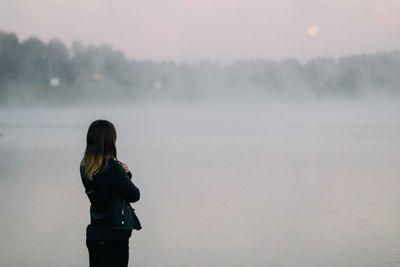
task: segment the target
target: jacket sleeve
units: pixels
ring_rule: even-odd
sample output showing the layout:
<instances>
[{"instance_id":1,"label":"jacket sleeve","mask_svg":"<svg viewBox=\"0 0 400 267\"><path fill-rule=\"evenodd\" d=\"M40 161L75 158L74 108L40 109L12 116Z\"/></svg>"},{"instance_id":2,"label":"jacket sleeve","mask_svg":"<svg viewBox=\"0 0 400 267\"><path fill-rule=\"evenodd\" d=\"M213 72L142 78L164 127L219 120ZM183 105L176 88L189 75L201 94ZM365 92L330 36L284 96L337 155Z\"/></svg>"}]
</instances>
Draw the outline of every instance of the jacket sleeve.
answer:
<instances>
[{"instance_id":1,"label":"jacket sleeve","mask_svg":"<svg viewBox=\"0 0 400 267\"><path fill-rule=\"evenodd\" d=\"M132 175L129 176L117 162L115 162L110 166L111 172L111 181L112 185L117 192L126 200L132 203L133 202L137 202L140 198L140 192L137 186L131 181L131 177Z\"/></svg>"}]
</instances>

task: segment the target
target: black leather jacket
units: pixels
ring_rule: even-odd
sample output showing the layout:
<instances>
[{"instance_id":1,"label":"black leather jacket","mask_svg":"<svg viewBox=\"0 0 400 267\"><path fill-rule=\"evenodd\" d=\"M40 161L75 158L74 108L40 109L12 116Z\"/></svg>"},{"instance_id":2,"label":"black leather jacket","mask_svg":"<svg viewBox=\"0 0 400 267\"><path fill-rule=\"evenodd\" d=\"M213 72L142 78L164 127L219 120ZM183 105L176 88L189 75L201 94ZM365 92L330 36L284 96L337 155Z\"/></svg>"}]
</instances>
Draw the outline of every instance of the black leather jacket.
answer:
<instances>
[{"instance_id":1,"label":"black leather jacket","mask_svg":"<svg viewBox=\"0 0 400 267\"><path fill-rule=\"evenodd\" d=\"M134 210L129 203L137 202L140 198L140 192L138 188L131 180L132 176L131 172L127 173L125 171L116 159L108 159L103 164L102 170L93 177L93 181L86 180L84 177L84 164L82 160L80 167L80 172L85 191L91 203L90 211L91 225L112 229L130 230L134 229L139 230L142 228L139 220L136 215Z\"/></svg>"}]
</instances>

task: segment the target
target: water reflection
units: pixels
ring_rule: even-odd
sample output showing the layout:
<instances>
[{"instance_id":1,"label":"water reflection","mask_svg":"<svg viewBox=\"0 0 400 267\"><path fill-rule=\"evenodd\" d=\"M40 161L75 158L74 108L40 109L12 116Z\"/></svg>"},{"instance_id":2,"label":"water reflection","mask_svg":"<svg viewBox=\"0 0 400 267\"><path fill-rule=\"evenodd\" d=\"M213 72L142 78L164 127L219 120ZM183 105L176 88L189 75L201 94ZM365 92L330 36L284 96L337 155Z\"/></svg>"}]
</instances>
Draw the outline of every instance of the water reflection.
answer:
<instances>
[{"instance_id":1,"label":"water reflection","mask_svg":"<svg viewBox=\"0 0 400 267\"><path fill-rule=\"evenodd\" d=\"M400 217L398 166L400 162L400 117L397 105L330 105L278 105L265 107L241 108L195 107L134 108L91 110L68 110L69 115L60 122L60 116L65 110L0 112L0 149L1 187L0 266L87 266L87 253L84 241L84 229L89 220L88 213L89 206L80 181L78 166L84 148L86 129L92 120L102 117L113 121L118 131L117 146L120 158L126 161L133 171L135 181L141 188L142 198L135 208L143 224L143 230L134 233L130 243L132 261L139 266L394 266L400 265L400 232L398 228Z\"/></svg>"}]
</instances>

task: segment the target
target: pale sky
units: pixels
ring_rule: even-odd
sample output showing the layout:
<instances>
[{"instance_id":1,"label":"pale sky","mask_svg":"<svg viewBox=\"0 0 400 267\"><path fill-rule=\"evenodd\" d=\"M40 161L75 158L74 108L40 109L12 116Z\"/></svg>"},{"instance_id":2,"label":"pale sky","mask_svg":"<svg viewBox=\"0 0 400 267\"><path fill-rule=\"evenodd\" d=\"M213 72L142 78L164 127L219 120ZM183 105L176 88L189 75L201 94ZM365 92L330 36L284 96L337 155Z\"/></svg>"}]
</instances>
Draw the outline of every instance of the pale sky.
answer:
<instances>
[{"instance_id":1,"label":"pale sky","mask_svg":"<svg viewBox=\"0 0 400 267\"><path fill-rule=\"evenodd\" d=\"M329 56L336 57L357 54L400 49L400 0L275 0L121 0L0 0L0 30L17 33L21 40L33 35L46 41L57 38L69 44L77 38L87 44L97 44L106 43L125 52L128 57L138 59L170 60L195 62L207 59L222 62L228 62L239 59L261 58L266 59L282 59L296 57L303 61L318 56ZM313 24L318 30L314 28L309 29Z\"/></svg>"}]
</instances>

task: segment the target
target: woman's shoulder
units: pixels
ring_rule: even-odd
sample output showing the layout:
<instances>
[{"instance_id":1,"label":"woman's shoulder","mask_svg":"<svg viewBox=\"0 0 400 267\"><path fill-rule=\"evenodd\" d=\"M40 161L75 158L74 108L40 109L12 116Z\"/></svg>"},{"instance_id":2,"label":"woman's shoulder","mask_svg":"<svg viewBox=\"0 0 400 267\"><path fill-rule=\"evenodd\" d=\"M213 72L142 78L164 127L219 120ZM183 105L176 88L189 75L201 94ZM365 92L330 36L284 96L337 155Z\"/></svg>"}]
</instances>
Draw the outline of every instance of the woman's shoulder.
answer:
<instances>
[{"instance_id":1,"label":"woman's shoulder","mask_svg":"<svg viewBox=\"0 0 400 267\"><path fill-rule=\"evenodd\" d=\"M118 169L122 168L118 160L119 159L113 158L108 158L110 159L106 159L105 162L104 171L108 171L107 170L111 171L120 170Z\"/></svg>"},{"instance_id":2,"label":"woman's shoulder","mask_svg":"<svg viewBox=\"0 0 400 267\"><path fill-rule=\"evenodd\" d=\"M79 168L81 176L82 178L84 173L85 168L85 164L83 158L80 163Z\"/></svg>"},{"instance_id":3,"label":"woman's shoulder","mask_svg":"<svg viewBox=\"0 0 400 267\"><path fill-rule=\"evenodd\" d=\"M119 167L119 162L117 159L113 158L107 158L109 159L105 159L102 163L100 169L94 176L97 177L110 171L112 172L114 170ZM85 164L83 159L80 163L80 168L79 166L81 177L82 178L83 178L85 170Z\"/></svg>"},{"instance_id":4,"label":"woman's shoulder","mask_svg":"<svg viewBox=\"0 0 400 267\"><path fill-rule=\"evenodd\" d=\"M105 160L105 164L111 166L115 166L119 165L119 161L115 158L109 158Z\"/></svg>"}]
</instances>

